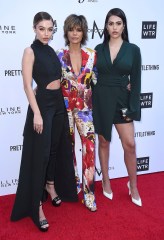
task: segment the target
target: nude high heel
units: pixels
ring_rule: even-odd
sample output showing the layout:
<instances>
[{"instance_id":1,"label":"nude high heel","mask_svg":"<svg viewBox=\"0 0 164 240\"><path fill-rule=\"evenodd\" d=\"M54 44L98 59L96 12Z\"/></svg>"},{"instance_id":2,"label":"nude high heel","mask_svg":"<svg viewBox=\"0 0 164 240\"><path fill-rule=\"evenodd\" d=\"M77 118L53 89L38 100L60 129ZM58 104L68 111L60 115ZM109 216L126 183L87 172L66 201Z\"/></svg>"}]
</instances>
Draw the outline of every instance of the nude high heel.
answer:
<instances>
[{"instance_id":1,"label":"nude high heel","mask_svg":"<svg viewBox=\"0 0 164 240\"><path fill-rule=\"evenodd\" d=\"M127 184L127 186L129 190L129 195L131 195L131 199L134 204L136 204L136 205L141 207L142 206L142 202L140 197L138 200L133 198L131 194L130 185L129 181Z\"/></svg>"}]
</instances>

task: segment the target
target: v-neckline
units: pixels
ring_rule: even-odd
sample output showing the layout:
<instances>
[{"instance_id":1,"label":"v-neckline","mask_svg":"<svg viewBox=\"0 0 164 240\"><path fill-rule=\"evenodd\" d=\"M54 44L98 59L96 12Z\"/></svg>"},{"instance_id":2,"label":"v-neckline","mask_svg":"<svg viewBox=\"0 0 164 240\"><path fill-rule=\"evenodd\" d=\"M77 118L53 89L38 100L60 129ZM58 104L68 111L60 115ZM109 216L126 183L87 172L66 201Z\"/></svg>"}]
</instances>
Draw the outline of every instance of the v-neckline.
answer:
<instances>
[{"instance_id":1,"label":"v-neckline","mask_svg":"<svg viewBox=\"0 0 164 240\"><path fill-rule=\"evenodd\" d=\"M81 75L82 63L82 47L81 50L81 64L80 69L77 75L75 72L71 61L70 51L68 48L69 52L70 66L73 74L75 78L77 78Z\"/></svg>"},{"instance_id":2,"label":"v-neckline","mask_svg":"<svg viewBox=\"0 0 164 240\"><path fill-rule=\"evenodd\" d=\"M119 56L123 46L124 42L124 40L120 46L119 50L114 60L113 59L113 63L111 57L111 53L109 45L109 42L108 44L109 56L111 64L112 65L115 63Z\"/></svg>"}]
</instances>

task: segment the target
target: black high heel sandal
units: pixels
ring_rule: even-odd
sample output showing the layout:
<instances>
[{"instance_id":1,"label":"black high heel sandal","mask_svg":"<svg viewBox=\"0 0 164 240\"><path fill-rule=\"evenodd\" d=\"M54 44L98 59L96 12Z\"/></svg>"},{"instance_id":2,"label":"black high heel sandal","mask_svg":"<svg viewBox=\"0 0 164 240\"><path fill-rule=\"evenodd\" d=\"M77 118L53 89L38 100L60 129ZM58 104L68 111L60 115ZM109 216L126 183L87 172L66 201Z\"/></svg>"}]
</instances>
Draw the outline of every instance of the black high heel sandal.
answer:
<instances>
[{"instance_id":1,"label":"black high heel sandal","mask_svg":"<svg viewBox=\"0 0 164 240\"><path fill-rule=\"evenodd\" d=\"M53 206L58 207L61 205L61 200L59 196L57 196L51 200ZM42 197L46 200L47 200L49 192L47 190L45 186L44 197ZM54 183L52 183L46 182L47 185L54 185Z\"/></svg>"},{"instance_id":2,"label":"black high heel sandal","mask_svg":"<svg viewBox=\"0 0 164 240\"><path fill-rule=\"evenodd\" d=\"M39 229L40 231L44 232L48 231L49 228L50 227L45 225L49 225L48 224L48 222L46 218L42 220L39 220L39 226L40 224ZM39 205L42 206L42 203ZM43 227L45 226L46 226L47 227Z\"/></svg>"}]
</instances>

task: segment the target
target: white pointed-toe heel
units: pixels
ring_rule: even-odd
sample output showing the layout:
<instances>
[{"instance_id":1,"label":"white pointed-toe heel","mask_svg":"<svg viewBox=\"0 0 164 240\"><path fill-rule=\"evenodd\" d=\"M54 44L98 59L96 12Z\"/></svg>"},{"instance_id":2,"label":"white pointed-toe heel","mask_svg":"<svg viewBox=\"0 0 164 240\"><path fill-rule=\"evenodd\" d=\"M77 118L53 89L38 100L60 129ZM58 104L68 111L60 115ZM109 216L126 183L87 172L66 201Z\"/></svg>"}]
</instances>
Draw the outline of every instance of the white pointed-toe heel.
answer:
<instances>
[{"instance_id":1,"label":"white pointed-toe heel","mask_svg":"<svg viewBox=\"0 0 164 240\"><path fill-rule=\"evenodd\" d=\"M108 193L104 191L103 182L102 183L103 195L109 199L112 200L113 198L113 192L109 193Z\"/></svg>"},{"instance_id":2,"label":"white pointed-toe heel","mask_svg":"<svg viewBox=\"0 0 164 240\"><path fill-rule=\"evenodd\" d=\"M134 204L136 204L136 205L141 207L142 206L142 202L140 197L138 200L133 198L131 194L130 185L129 181L127 184L127 186L129 190L129 195L131 195L131 199Z\"/></svg>"}]
</instances>

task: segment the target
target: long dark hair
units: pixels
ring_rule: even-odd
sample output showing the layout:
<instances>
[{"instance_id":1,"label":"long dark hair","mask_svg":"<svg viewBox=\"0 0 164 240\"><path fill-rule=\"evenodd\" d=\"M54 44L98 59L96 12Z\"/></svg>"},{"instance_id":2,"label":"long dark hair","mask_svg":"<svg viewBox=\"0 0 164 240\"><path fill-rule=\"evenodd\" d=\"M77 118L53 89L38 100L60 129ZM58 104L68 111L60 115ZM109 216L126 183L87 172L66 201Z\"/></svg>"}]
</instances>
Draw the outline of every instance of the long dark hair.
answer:
<instances>
[{"instance_id":1,"label":"long dark hair","mask_svg":"<svg viewBox=\"0 0 164 240\"><path fill-rule=\"evenodd\" d=\"M112 9L107 13L104 26L104 40L103 42L105 43L109 41L110 40L110 36L108 32L106 27L108 22L109 18L114 15L115 16L120 17L122 19L124 27L124 29L122 33L122 39L128 42L129 42L128 34L127 23L126 15L125 14L121 9L117 8L114 8Z\"/></svg>"},{"instance_id":2,"label":"long dark hair","mask_svg":"<svg viewBox=\"0 0 164 240\"><path fill-rule=\"evenodd\" d=\"M33 23L33 27L36 28L36 26L40 21L47 20L51 20L54 26L54 21L50 14L46 12L39 12L34 16Z\"/></svg>"}]
</instances>

